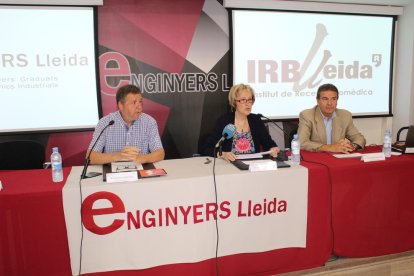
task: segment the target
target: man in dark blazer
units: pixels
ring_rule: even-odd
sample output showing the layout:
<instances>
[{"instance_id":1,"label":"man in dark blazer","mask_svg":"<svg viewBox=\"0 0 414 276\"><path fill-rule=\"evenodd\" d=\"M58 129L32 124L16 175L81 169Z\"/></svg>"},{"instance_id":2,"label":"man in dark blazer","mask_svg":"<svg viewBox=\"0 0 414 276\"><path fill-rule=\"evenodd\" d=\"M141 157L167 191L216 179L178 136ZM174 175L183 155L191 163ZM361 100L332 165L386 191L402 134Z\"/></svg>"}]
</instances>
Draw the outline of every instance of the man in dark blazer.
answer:
<instances>
[{"instance_id":1,"label":"man in dark blazer","mask_svg":"<svg viewBox=\"0 0 414 276\"><path fill-rule=\"evenodd\" d=\"M357 149L364 149L366 141L364 137L353 124L352 115L349 111L342 109L337 109L337 103L339 96L338 89L332 84L323 84L318 89L316 98L318 104L313 108L302 111L299 116L299 125L298 132L301 145L301 149L316 152L336 152L347 153L355 151Z\"/></svg>"}]
</instances>

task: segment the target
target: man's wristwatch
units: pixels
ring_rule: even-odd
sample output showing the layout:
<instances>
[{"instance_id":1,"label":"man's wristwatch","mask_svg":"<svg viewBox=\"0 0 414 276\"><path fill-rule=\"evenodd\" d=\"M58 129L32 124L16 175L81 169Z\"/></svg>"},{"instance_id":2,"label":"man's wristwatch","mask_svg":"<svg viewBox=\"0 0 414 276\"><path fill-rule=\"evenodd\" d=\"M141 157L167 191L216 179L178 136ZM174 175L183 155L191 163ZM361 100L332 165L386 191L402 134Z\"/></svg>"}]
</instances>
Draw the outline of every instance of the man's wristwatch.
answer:
<instances>
[{"instance_id":1,"label":"man's wristwatch","mask_svg":"<svg viewBox=\"0 0 414 276\"><path fill-rule=\"evenodd\" d=\"M353 147L358 150L359 149L363 148L359 145L355 143L352 143Z\"/></svg>"}]
</instances>

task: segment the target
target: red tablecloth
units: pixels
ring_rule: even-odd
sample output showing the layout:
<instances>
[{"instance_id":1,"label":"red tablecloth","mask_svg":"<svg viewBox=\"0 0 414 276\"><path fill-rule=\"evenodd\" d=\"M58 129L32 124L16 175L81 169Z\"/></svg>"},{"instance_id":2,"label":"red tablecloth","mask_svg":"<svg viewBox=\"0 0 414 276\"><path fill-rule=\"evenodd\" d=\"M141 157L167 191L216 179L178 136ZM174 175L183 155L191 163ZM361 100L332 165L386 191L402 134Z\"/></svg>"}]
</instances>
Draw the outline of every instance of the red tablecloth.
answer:
<instances>
[{"instance_id":1,"label":"red tablecloth","mask_svg":"<svg viewBox=\"0 0 414 276\"><path fill-rule=\"evenodd\" d=\"M334 254L339 256L352 257L362 257L375 256L405 251L414 249L414 155L393 156L385 160L365 163L358 158L346 159L338 159L327 153L314 153L303 151L303 160L309 161L321 163L329 167L332 186L332 217L334 240ZM380 146L372 146L367 148L361 153L378 152L382 151Z\"/></svg>"},{"instance_id":2,"label":"red tablecloth","mask_svg":"<svg viewBox=\"0 0 414 276\"><path fill-rule=\"evenodd\" d=\"M4 276L21 275L70 275L69 253L65 222L63 213L62 196L61 190L65 182L53 183L50 169L46 170L8 171L0 171L0 179L3 184L3 189L0 193L0 275ZM64 180L68 175L71 168L64 168Z\"/></svg>"},{"instance_id":3,"label":"red tablecloth","mask_svg":"<svg viewBox=\"0 0 414 276\"><path fill-rule=\"evenodd\" d=\"M27 171L0 171L0 179L3 183L4 189L0 194L0 276L27 275L71 275L69 254L62 202L62 183L52 183L50 170L29 170ZM249 274L266 275L316 267L324 264L330 256L332 244L330 217L330 190L328 178L328 170L323 166L312 164L305 164L309 169L309 184L307 248L295 248L281 249L260 253L240 254L218 258L220 275L244 275ZM211 259L201 262L160 266L149 269L128 271L115 271L103 273L87 274L95 275L215 275L216 267L215 260ZM70 172L70 168L64 168L65 180ZM290 180L285 179L287 186Z\"/></svg>"}]
</instances>

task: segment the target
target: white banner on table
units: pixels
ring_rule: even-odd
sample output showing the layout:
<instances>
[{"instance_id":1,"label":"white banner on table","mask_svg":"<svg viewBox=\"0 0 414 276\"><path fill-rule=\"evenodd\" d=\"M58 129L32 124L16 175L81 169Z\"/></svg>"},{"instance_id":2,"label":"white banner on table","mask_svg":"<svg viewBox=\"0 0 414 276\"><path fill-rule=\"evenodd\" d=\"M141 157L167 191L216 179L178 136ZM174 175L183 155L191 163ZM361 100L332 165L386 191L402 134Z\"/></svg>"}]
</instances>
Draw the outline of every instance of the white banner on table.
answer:
<instances>
[{"instance_id":1,"label":"white banner on table","mask_svg":"<svg viewBox=\"0 0 414 276\"><path fill-rule=\"evenodd\" d=\"M212 171L212 164L204 164L205 158L192 158L159 162L156 167L165 168L169 175L156 178L144 179L126 183L102 183L102 177L82 180L83 214L82 273L135 269L143 269L166 264L197 262L215 257L216 233L214 214L216 209ZM218 200L217 208L219 233L220 237L218 255L223 256L242 253L260 252L289 247L306 247L307 206L308 182L307 169L300 166L274 171L255 172L241 171L222 160L217 160L216 169L216 177ZM79 179L82 168L74 166L63 190L63 199L73 275L79 274L79 260L81 229Z\"/></svg>"}]
</instances>

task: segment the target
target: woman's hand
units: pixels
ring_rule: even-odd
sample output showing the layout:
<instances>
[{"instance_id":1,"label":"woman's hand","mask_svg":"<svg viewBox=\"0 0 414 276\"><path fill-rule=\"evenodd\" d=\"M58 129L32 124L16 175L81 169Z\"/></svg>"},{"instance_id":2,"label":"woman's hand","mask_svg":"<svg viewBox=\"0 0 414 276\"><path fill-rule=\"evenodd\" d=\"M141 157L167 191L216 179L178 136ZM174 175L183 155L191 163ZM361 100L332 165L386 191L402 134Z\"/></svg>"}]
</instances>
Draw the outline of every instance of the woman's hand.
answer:
<instances>
[{"instance_id":1,"label":"woman's hand","mask_svg":"<svg viewBox=\"0 0 414 276\"><path fill-rule=\"evenodd\" d=\"M272 147L270 150L270 154L272 157L276 157L281 150L279 149L281 148L276 147Z\"/></svg>"},{"instance_id":2,"label":"woman's hand","mask_svg":"<svg viewBox=\"0 0 414 276\"><path fill-rule=\"evenodd\" d=\"M218 152L218 157L223 159L229 162L235 161L236 159L236 155L232 152L222 152L222 154L220 157Z\"/></svg>"}]
</instances>

